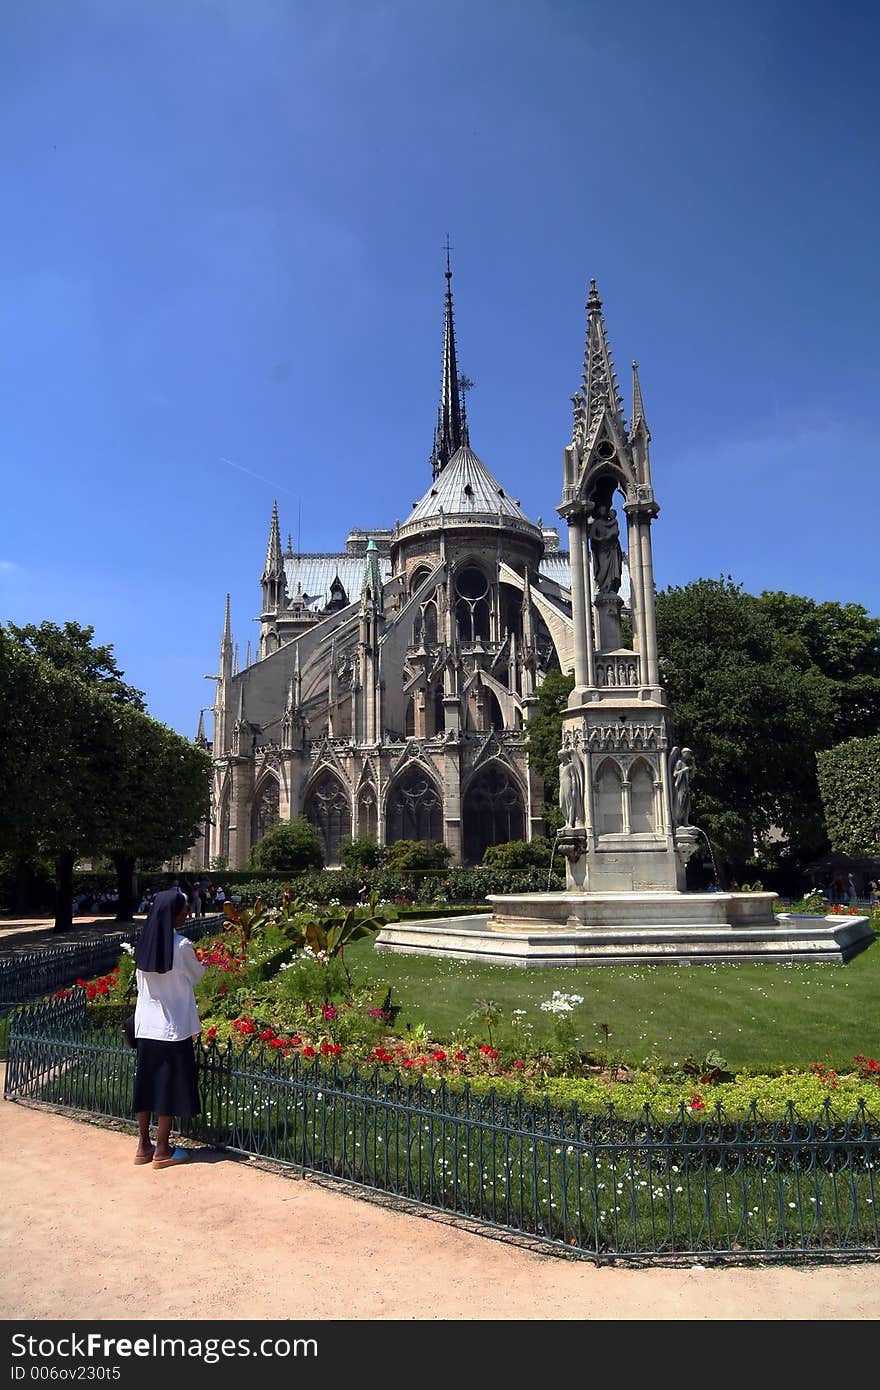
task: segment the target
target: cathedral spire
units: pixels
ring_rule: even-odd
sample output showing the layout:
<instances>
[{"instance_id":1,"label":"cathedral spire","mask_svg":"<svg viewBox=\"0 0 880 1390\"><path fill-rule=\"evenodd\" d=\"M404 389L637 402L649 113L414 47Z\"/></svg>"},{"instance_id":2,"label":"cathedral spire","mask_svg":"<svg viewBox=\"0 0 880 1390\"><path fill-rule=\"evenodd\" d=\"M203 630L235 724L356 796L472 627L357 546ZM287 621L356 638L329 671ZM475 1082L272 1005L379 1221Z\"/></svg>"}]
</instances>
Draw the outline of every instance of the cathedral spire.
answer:
<instances>
[{"instance_id":1,"label":"cathedral spire","mask_svg":"<svg viewBox=\"0 0 880 1390\"><path fill-rule=\"evenodd\" d=\"M650 432L645 417L637 361L632 361L633 379L633 405L630 438L634 436L639 425L643 425L650 439Z\"/></svg>"},{"instance_id":2,"label":"cathedral spire","mask_svg":"<svg viewBox=\"0 0 880 1390\"><path fill-rule=\"evenodd\" d=\"M228 679L232 673L232 658L233 648L230 599L230 594L227 592L226 599L224 624L220 648L220 670L221 680Z\"/></svg>"},{"instance_id":3,"label":"cathedral spire","mask_svg":"<svg viewBox=\"0 0 880 1390\"><path fill-rule=\"evenodd\" d=\"M447 236L446 255L446 269L445 320L443 366L440 407L437 432L431 458L432 476L436 479L465 439L455 340L453 306L451 285L452 277L449 242Z\"/></svg>"},{"instance_id":4,"label":"cathedral spire","mask_svg":"<svg viewBox=\"0 0 880 1390\"><path fill-rule=\"evenodd\" d=\"M375 540L372 536L368 541L366 550L364 572L361 593L362 604L377 611L382 611L383 604L382 580L379 563L379 554Z\"/></svg>"},{"instance_id":5,"label":"cathedral spire","mask_svg":"<svg viewBox=\"0 0 880 1390\"><path fill-rule=\"evenodd\" d=\"M273 506L264 571L262 577L264 581L270 578L276 578L283 573L283 561L277 499L273 502Z\"/></svg>"},{"instance_id":6,"label":"cathedral spire","mask_svg":"<svg viewBox=\"0 0 880 1390\"><path fill-rule=\"evenodd\" d=\"M597 289L596 281L592 278L586 307L588 318L583 373L581 389L572 399L574 410L574 442L583 448L589 439L598 420L606 410L625 439L626 431L623 416L623 402L614 368L602 310L602 302Z\"/></svg>"},{"instance_id":7,"label":"cathedral spire","mask_svg":"<svg viewBox=\"0 0 880 1390\"><path fill-rule=\"evenodd\" d=\"M228 646L231 648L232 642L231 613L231 604L230 593L227 593L226 597L224 627L221 642L221 648Z\"/></svg>"},{"instance_id":8,"label":"cathedral spire","mask_svg":"<svg viewBox=\"0 0 880 1390\"><path fill-rule=\"evenodd\" d=\"M204 721L204 710L200 710L199 714L198 727L195 742L197 746L206 747L207 743Z\"/></svg>"}]
</instances>

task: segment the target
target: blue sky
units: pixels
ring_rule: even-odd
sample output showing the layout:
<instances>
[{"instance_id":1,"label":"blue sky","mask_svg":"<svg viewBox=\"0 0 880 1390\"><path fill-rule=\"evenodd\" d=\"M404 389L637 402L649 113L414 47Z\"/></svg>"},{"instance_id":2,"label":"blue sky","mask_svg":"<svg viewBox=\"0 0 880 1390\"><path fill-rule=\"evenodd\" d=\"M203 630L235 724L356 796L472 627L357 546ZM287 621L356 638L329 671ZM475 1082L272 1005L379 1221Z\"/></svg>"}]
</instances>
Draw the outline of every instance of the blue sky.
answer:
<instances>
[{"instance_id":1,"label":"blue sky","mask_svg":"<svg viewBox=\"0 0 880 1390\"><path fill-rule=\"evenodd\" d=\"M588 277L597 276L619 375L628 400L630 359L639 359L661 515L655 527L655 570L660 586L729 572L751 589L776 588L880 608L878 344L877 7L866 3L620 4L551 0L418 3L414 0L177 0L173 6L133 0L12 0L0 18L0 174L6 202L0 248L0 453L4 476L0 566L0 619L92 622L157 716L190 735L210 698L226 589L240 646L257 633L258 583L274 495L286 533L301 512L304 549L338 549L351 525L391 525L425 489L441 362L444 235L452 236L459 362L476 383L469 402L472 446L533 517L553 518L582 356Z\"/></svg>"}]
</instances>

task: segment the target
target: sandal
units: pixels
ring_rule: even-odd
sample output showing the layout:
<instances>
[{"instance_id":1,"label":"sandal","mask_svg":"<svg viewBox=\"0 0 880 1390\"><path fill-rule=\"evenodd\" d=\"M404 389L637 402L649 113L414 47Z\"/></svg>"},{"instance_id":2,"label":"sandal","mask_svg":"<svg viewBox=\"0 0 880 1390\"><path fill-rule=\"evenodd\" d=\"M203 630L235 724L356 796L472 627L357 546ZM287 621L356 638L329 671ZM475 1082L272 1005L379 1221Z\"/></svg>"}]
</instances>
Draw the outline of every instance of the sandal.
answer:
<instances>
[{"instance_id":1,"label":"sandal","mask_svg":"<svg viewBox=\"0 0 880 1390\"><path fill-rule=\"evenodd\" d=\"M154 1147L149 1155L136 1155L133 1161L135 1166L141 1166L149 1164L152 1162L155 1151Z\"/></svg>"},{"instance_id":2,"label":"sandal","mask_svg":"<svg viewBox=\"0 0 880 1390\"><path fill-rule=\"evenodd\" d=\"M152 1167L158 1169L163 1169L173 1166L177 1166L188 1161L190 1157L189 1151L180 1147L175 1147L172 1153L168 1158L162 1159L153 1158L151 1162Z\"/></svg>"}]
</instances>

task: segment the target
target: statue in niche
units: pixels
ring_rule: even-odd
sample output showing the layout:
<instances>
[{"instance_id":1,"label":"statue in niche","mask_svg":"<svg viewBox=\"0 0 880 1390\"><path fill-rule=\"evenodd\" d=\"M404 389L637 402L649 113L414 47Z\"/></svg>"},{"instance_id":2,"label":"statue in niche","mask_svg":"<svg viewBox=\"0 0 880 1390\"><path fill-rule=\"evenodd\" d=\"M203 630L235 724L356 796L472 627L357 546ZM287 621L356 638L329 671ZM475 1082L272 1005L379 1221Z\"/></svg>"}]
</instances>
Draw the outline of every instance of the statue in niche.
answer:
<instances>
[{"instance_id":1,"label":"statue in niche","mask_svg":"<svg viewBox=\"0 0 880 1390\"><path fill-rule=\"evenodd\" d=\"M598 504L590 528L590 540L592 553L594 579L597 593L616 593L620 590L622 575L622 551L619 540L619 528L615 509L605 504Z\"/></svg>"},{"instance_id":2,"label":"statue in niche","mask_svg":"<svg viewBox=\"0 0 880 1390\"><path fill-rule=\"evenodd\" d=\"M562 812L565 826L569 828L583 827L584 821L584 791L579 762L572 748L563 748L558 755L560 766L560 808Z\"/></svg>"},{"instance_id":3,"label":"statue in niche","mask_svg":"<svg viewBox=\"0 0 880 1390\"><path fill-rule=\"evenodd\" d=\"M672 781L672 796L673 822L675 826L690 825L691 801L690 783L695 772L695 762L693 752L688 748L674 747L670 753L669 764Z\"/></svg>"}]
</instances>

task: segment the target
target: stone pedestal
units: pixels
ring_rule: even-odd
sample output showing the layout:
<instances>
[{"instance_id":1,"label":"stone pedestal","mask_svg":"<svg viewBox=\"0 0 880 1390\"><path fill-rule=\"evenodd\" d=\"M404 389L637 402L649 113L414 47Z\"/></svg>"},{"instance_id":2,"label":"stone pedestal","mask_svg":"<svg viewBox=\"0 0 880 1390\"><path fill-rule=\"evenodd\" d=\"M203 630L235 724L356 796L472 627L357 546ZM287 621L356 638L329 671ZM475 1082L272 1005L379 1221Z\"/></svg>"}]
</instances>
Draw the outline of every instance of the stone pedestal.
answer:
<instances>
[{"instance_id":1,"label":"stone pedestal","mask_svg":"<svg viewBox=\"0 0 880 1390\"><path fill-rule=\"evenodd\" d=\"M621 647L621 614L623 602L618 593L609 592L599 594L594 601L598 624L598 652L615 651Z\"/></svg>"}]
</instances>

